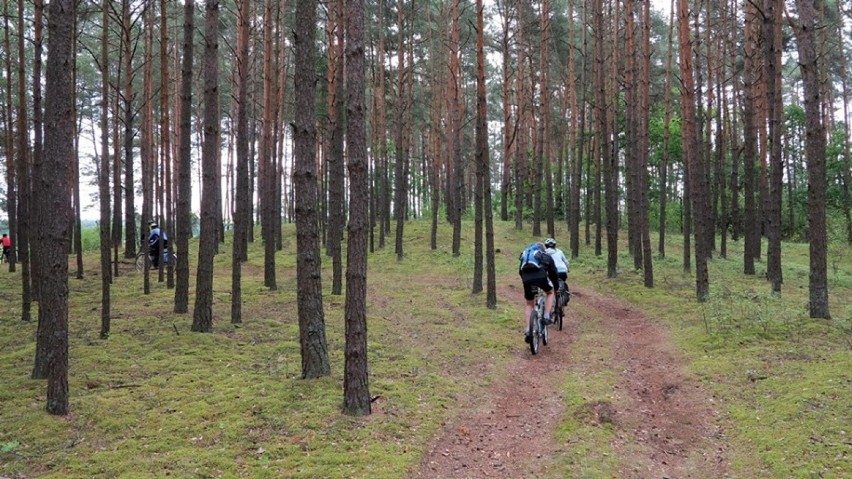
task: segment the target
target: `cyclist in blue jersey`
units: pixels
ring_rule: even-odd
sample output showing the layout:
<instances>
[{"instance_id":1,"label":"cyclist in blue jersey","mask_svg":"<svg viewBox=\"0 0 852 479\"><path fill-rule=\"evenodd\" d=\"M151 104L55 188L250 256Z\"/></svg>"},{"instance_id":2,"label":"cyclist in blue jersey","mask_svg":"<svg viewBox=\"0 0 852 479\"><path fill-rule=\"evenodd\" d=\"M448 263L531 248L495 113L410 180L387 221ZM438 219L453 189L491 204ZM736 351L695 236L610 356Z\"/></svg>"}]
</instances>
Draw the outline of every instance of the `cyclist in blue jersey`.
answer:
<instances>
[{"instance_id":1,"label":"cyclist in blue jersey","mask_svg":"<svg viewBox=\"0 0 852 479\"><path fill-rule=\"evenodd\" d=\"M546 293L544 319L547 324L552 324L551 313L554 297L554 285L558 284L557 271L552 258L546 253L546 249L543 243L533 243L522 252L520 257L519 274L522 280L524 291L524 296L526 301L524 317L525 331L525 341L530 343L531 337L529 320L534 307L535 289L540 289Z\"/></svg>"}]
</instances>

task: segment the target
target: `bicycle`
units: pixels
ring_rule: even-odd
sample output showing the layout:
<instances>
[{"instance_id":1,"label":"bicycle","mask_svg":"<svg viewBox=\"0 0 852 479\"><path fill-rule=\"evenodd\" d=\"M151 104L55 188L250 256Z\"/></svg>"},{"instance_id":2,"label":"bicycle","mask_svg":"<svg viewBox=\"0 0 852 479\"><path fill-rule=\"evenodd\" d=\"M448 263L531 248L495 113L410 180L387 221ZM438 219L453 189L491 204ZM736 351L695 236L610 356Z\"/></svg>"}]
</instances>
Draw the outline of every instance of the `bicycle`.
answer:
<instances>
[{"instance_id":1,"label":"bicycle","mask_svg":"<svg viewBox=\"0 0 852 479\"><path fill-rule=\"evenodd\" d=\"M546 346L548 344L549 336L546 324L544 320L544 315L545 299L546 293L539 288L536 288L536 295L534 301L534 307L530 317L530 349L532 354L535 355L540 351L540 343Z\"/></svg>"},{"instance_id":2,"label":"bicycle","mask_svg":"<svg viewBox=\"0 0 852 479\"><path fill-rule=\"evenodd\" d=\"M146 266L152 265L153 258L145 248L137 253L135 260L135 268L137 272L143 272ZM166 265L170 263L176 265L177 255L167 249L163 251L163 260Z\"/></svg>"},{"instance_id":3,"label":"bicycle","mask_svg":"<svg viewBox=\"0 0 852 479\"><path fill-rule=\"evenodd\" d=\"M554 308L553 315L554 313L554 321L557 327L560 332L563 328L564 308L570 300L570 292L565 281L560 279L558 289L556 293Z\"/></svg>"}]
</instances>

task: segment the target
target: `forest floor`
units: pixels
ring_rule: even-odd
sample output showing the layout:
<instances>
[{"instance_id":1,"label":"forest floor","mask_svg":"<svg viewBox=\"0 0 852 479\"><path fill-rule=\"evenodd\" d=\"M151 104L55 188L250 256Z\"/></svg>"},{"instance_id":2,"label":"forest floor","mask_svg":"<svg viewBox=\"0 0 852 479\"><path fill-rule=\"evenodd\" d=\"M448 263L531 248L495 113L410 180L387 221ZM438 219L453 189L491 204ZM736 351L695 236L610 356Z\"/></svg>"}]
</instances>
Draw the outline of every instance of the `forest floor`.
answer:
<instances>
[{"instance_id":1,"label":"forest floor","mask_svg":"<svg viewBox=\"0 0 852 479\"><path fill-rule=\"evenodd\" d=\"M567 414L596 427L612 428L618 473L620 479L679 478L722 478L727 472L726 442L719 411L714 408L714 398L684 366L686 362L672 342L666 329L626 303L584 288L574 287L563 331L551 334L551 340L537 357L519 346L516 360L509 365L505 375L484 391L468 412L447 423L432 443L413 479L442 478L538 478L561 477L556 460L573 442L561 443L555 439L557 428ZM567 410L562 387L569 376L597 374L606 369L614 376L614 391L610 400L586 401L572 410ZM572 351L583 322L592 322L597 333L591 340L593 350L608 351L593 357L578 358ZM501 297L518 296L518 291L500 291Z\"/></svg>"}]
</instances>

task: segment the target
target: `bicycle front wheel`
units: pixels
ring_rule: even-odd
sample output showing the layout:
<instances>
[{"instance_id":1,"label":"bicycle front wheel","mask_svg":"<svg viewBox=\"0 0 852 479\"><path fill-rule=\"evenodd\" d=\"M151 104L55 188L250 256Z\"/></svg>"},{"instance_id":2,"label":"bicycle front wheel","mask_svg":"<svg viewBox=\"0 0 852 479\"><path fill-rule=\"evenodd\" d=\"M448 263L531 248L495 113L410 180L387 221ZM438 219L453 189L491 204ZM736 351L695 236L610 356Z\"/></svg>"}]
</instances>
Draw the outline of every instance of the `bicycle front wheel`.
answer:
<instances>
[{"instance_id":1,"label":"bicycle front wheel","mask_svg":"<svg viewBox=\"0 0 852 479\"><path fill-rule=\"evenodd\" d=\"M534 309L530 317L529 321L531 337L530 340L530 349L532 354L537 355L540 349L540 345L541 333L539 327L539 322L537 313Z\"/></svg>"}]
</instances>

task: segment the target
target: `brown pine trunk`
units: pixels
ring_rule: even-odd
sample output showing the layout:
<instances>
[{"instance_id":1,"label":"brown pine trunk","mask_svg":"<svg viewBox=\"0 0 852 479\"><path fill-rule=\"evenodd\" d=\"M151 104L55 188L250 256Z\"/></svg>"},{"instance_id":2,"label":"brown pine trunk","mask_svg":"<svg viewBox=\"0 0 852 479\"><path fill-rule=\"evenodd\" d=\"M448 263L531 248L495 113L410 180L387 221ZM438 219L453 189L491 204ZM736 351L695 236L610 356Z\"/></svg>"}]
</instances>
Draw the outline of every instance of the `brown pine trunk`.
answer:
<instances>
[{"instance_id":1,"label":"brown pine trunk","mask_svg":"<svg viewBox=\"0 0 852 479\"><path fill-rule=\"evenodd\" d=\"M25 65L26 59L24 44L24 0L19 0L18 7L18 69L17 73L18 89L18 111L17 115L18 125L17 137L18 141L17 149L18 155L16 166L16 174L18 181L17 217L18 221L17 242L13 237L13 241L21 266L21 297L22 301L21 310L21 320L27 322L31 320L31 308L32 298L30 264L30 190L30 182L31 178L28 111L29 105L27 90Z\"/></svg>"},{"instance_id":2,"label":"brown pine trunk","mask_svg":"<svg viewBox=\"0 0 852 479\"><path fill-rule=\"evenodd\" d=\"M768 241L767 260L767 278L770 282L773 293L780 294L783 280L781 266L781 207L782 201L784 160L782 154L783 104L781 88L781 29L780 22L783 5L779 0L765 0L763 8L763 23L765 74L768 112L769 168L768 202L766 212L766 220Z\"/></svg>"},{"instance_id":3,"label":"brown pine trunk","mask_svg":"<svg viewBox=\"0 0 852 479\"><path fill-rule=\"evenodd\" d=\"M206 18L205 24L204 87L204 138L202 148L202 163L201 167L203 176L201 202L201 224L194 311L191 330L198 332L211 332L213 320L212 304L213 294L213 261L218 241L218 204L218 156L220 131L219 110L218 75L219 0L205 0Z\"/></svg>"},{"instance_id":4,"label":"brown pine trunk","mask_svg":"<svg viewBox=\"0 0 852 479\"><path fill-rule=\"evenodd\" d=\"M32 168L42 161L43 145L42 71L44 6L43 0L34 0L34 35L33 40L34 50L32 88L33 94L33 132L34 138L32 156ZM40 284L39 273L42 268L40 264L41 257L39 247L43 238L40 232L34 231L34 239L30 245L32 253L31 260L32 296L34 300L38 301L40 297ZM33 195L31 206L31 215L34 217L43 213L43 204L39 195Z\"/></svg>"},{"instance_id":5,"label":"brown pine trunk","mask_svg":"<svg viewBox=\"0 0 852 479\"><path fill-rule=\"evenodd\" d=\"M683 119L682 132L683 144L688 147L686 154L690 183L692 188L691 195L686 201L691 201L694 209L700 208L703 203L706 193L706 178L704 172L703 158L696 146L698 139L695 121L696 116L695 107L696 103L692 65L692 41L689 24L689 8L686 0L678 0L680 67L682 83L682 115ZM705 214L697 214L695 225L696 298L700 302L706 301L709 293L709 276L707 262L708 257L706 235L707 222Z\"/></svg>"},{"instance_id":6,"label":"brown pine trunk","mask_svg":"<svg viewBox=\"0 0 852 479\"><path fill-rule=\"evenodd\" d=\"M825 206L826 171L825 156L826 143L825 130L820 111L822 103L820 96L819 77L820 67L816 51L815 40L814 0L797 0L796 4L799 12L799 21L795 23L794 28L797 37L799 60L804 87L804 96L806 119L806 152L808 172L809 249L810 257L809 292L809 302L810 318L830 319L828 297L827 266L827 236Z\"/></svg>"},{"instance_id":7,"label":"brown pine trunk","mask_svg":"<svg viewBox=\"0 0 852 479\"><path fill-rule=\"evenodd\" d=\"M272 0L266 0L264 11L263 48L264 52L263 67L263 117L258 170L259 180L259 194L262 218L261 223L261 234L264 244L264 285L273 291L277 289L275 266L275 229L273 224L276 220L274 203L275 181L275 171L272 152L274 147L272 137L274 87L275 88L273 65L273 17Z\"/></svg>"},{"instance_id":8,"label":"brown pine trunk","mask_svg":"<svg viewBox=\"0 0 852 479\"><path fill-rule=\"evenodd\" d=\"M191 212L190 208L191 188L191 126L192 92L193 49L194 15L194 0L186 0L184 7L183 40L183 53L181 69L179 154L175 240L177 259L176 264L175 313L188 313L189 267L189 240L191 236Z\"/></svg>"},{"instance_id":9,"label":"brown pine trunk","mask_svg":"<svg viewBox=\"0 0 852 479\"><path fill-rule=\"evenodd\" d=\"M397 18L398 38L397 51L398 55L397 62L398 75L397 92L394 115L395 119L395 126L394 139L396 146L395 150L394 193L394 219L396 224L395 239L395 251L398 261L403 260L403 235L407 209L408 173L408 163L407 150L404 137L407 126L406 106L408 93L406 86L407 65L405 59L405 36L407 32L406 19L403 1L398 1L397 6Z\"/></svg>"},{"instance_id":10,"label":"brown pine trunk","mask_svg":"<svg viewBox=\"0 0 852 479\"><path fill-rule=\"evenodd\" d=\"M17 236L17 191L15 167L15 143L13 119L12 70L11 55L7 54L5 58L5 107L4 114L5 142L7 197L6 205L9 228L9 236L13 242L8 258L9 266L9 272L16 272L17 256L15 252L16 247L15 243ZM11 52L10 33L11 29L9 21L11 17L9 10L9 0L4 0L4 51Z\"/></svg>"},{"instance_id":11,"label":"brown pine trunk","mask_svg":"<svg viewBox=\"0 0 852 479\"><path fill-rule=\"evenodd\" d=\"M639 158L638 166L639 172L639 214L641 215L639 223L639 231L643 261L644 279L644 287L653 288L654 284L649 212L650 208L648 195L649 179L649 150L650 80L650 2L643 2L641 50L639 93L639 142L640 146L638 150Z\"/></svg>"},{"instance_id":12,"label":"brown pine trunk","mask_svg":"<svg viewBox=\"0 0 852 479\"><path fill-rule=\"evenodd\" d=\"M673 46L673 37L675 5L675 0L671 0L670 7L667 56L666 63L666 73L664 85L664 124L661 161L658 171L660 181L659 192L659 231L658 254L661 259L666 258L665 247L667 220L668 186L669 175L671 110L671 89Z\"/></svg>"},{"instance_id":13,"label":"brown pine trunk","mask_svg":"<svg viewBox=\"0 0 852 479\"><path fill-rule=\"evenodd\" d=\"M101 88L102 99L101 106L100 130L101 150L98 180L100 212L100 228L101 278L102 289L101 308L101 327L100 336L103 340L109 337L110 329L111 257L110 207L109 186L110 173L109 124L109 110L110 98L109 81L109 0L103 0L102 5L101 70L102 83Z\"/></svg>"},{"instance_id":14,"label":"brown pine trunk","mask_svg":"<svg viewBox=\"0 0 852 479\"><path fill-rule=\"evenodd\" d=\"M124 123L124 174L125 216L124 220L125 240L124 258L135 258L138 246L136 223L134 169L133 163L134 123L133 97L134 71L132 63L133 51L133 42L131 36L132 27L131 23L130 0L122 0L122 41L124 81L123 105Z\"/></svg>"},{"instance_id":15,"label":"brown pine trunk","mask_svg":"<svg viewBox=\"0 0 852 479\"><path fill-rule=\"evenodd\" d=\"M478 193L477 205L479 210L484 210L485 222L485 247L486 277L486 307L490 309L496 309L496 278L493 213L491 198L490 163L488 139L486 89L485 70L483 0L477 0L476 4L477 24L477 108L476 131L476 160L478 171L477 189ZM478 203L484 199L484 203L480 209ZM475 240L480 241L478 234Z\"/></svg>"},{"instance_id":16,"label":"brown pine trunk","mask_svg":"<svg viewBox=\"0 0 852 479\"><path fill-rule=\"evenodd\" d=\"M363 0L347 0L347 11L346 72L348 99L347 111L348 129L348 167L350 182L350 210L346 276L345 329L344 403L343 413L354 416L364 416L371 414L371 399L369 389L366 304L367 288L367 231L369 227L367 207L369 185L366 137L365 72L366 58L364 48L364 9Z\"/></svg>"},{"instance_id":17,"label":"brown pine trunk","mask_svg":"<svg viewBox=\"0 0 852 479\"><path fill-rule=\"evenodd\" d=\"M174 231L174 217L172 191L172 137L170 108L171 110L171 97L170 92L171 88L168 49L169 38L168 33L168 7L170 3L165 0L160 0L160 60L161 64L160 117L161 156L162 160L160 169L162 176L158 175L162 183L162 191L158 198L165 203L163 210L166 231ZM174 262L170 261L167 265L167 288L174 288Z\"/></svg>"},{"instance_id":18,"label":"brown pine trunk","mask_svg":"<svg viewBox=\"0 0 852 479\"><path fill-rule=\"evenodd\" d=\"M327 126L329 134L326 157L328 172L328 228L326 245L327 253L332 259L332 295L342 294L342 249L343 231L345 224L345 202L344 179L345 172L344 153L344 134L345 130L343 113L344 103L344 28L345 24L344 0L334 2L334 9L329 9L327 31L329 45L328 52L328 119Z\"/></svg>"},{"instance_id":19,"label":"brown pine trunk","mask_svg":"<svg viewBox=\"0 0 852 479\"><path fill-rule=\"evenodd\" d=\"M236 55L236 101L237 105L236 122L236 178L232 265L231 324L242 323L241 268L242 262L247 260L247 227L249 211L248 204L250 197L248 186L248 102L249 37L251 6L250 0L240 0L237 5L237 19L238 25Z\"/></svg>"},{"instance_id":20,"label":"brown pine trunk","mask_svg":"<svg viewBox=\"0 0 852 479\"><path fill-rule=\"evenodd\" d=\"M755 117L756 113L756 78L757 44L756 35L757 27L755 23L756 12L752 5L747 5L745 13L745 41L744 46L743 87L745 95L743 109L743 141L744 209L744 233L745 237L744 254L744 275L755 275L755 259L759 257L760 243L760 226L755 195L758 186L756 166L757 154L756 146L758 134Z\"/></svg>"},{"instance_id":21,"label":"brown pine trunk","mask_svg":"<svg viewBox=\"0 0 852 479\"><path fill-rule=\"evenodd\" d=\"M321 264L316 203L317 194L315 110L314 98L315 58L315 32L317 1L313 0L298 0L296 7L296 22L294 30L295 44L295 63L296 67L294 79L296 104L294 127L295 160L293 177L295 190L297 245L299 256L297 264L297 295L302 365L302 377L307 379L330 375L330 368L325 331L325 322L322 299Z\"/></svg>"},{"instance_id":22,"label":"brown pine trunk","mask_svg":"<svg viewBox=\"0 0 852 479\"><path fill-rule=\"evenodd\" d=\"M451 221L453 225L452 244L452 255L456 257L460 256L461 238L461 219L463 208L463 198L462 193L464 182L462 154L462 134L461 113L462 102L460 88L461 79L459 26L460 18L460 0L452 0L450 51L449 113L450 117L450 139L449 143L451 172L448 176L450 185L448 193L451 200L448 204L448 211L451 211Z\"/></svg>"},{"instance_id":23,"label":"brown pine trunk","mask_svg":"<svg viewBox=\"0 0 852 479\"><path fill-rule=\"evenodd\" d=\"M73 25L76 14L74 0L52 0L49 6L49 20L48 55L46 74L45 123L44 160L42 167L34 171L34 184L46 205L52 205L37 220L36 228L44 233L45 240L40 249L43 255L44 270L42 277L43 292L40 310L44 310L44 335L47 339L47 413L64 416L69 411L68 362L68 252L71 227L70 188L69 182L70 162L73 157L75 119L73 99L74 85L72 69L68 68L74 61L75 30Z\"/></svg>"}]
</instances>

